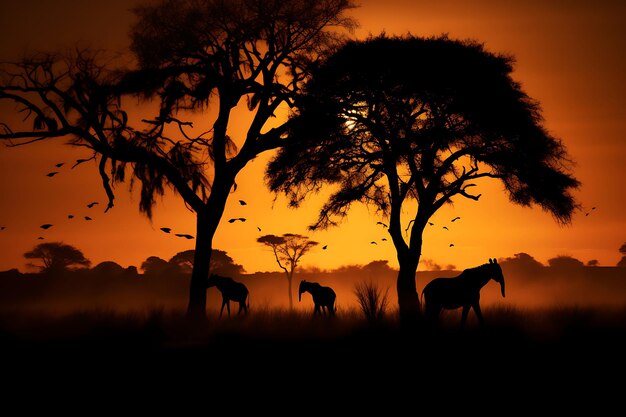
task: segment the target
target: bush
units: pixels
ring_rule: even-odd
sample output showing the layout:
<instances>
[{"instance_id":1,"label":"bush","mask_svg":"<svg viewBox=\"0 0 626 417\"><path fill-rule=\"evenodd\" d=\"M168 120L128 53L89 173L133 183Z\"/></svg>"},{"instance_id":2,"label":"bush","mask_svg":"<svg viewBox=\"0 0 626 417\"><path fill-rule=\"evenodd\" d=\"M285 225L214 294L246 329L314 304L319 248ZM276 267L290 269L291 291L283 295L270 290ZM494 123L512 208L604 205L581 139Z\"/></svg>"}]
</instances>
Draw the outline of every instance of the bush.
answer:
<instances>
[{"instance_id":1,"label":"bush","mask_svg":"<svg viewBox=\"0 0 626 417\"><path fill-rule=\"evenodd\" d=\"M388 288L384 291L372 282L363 282L355 284L354 294L356 295L358 303L363 313L369 322L376 322L382 320L385 316L389 303Z\"/></svg>"}]
</instances>

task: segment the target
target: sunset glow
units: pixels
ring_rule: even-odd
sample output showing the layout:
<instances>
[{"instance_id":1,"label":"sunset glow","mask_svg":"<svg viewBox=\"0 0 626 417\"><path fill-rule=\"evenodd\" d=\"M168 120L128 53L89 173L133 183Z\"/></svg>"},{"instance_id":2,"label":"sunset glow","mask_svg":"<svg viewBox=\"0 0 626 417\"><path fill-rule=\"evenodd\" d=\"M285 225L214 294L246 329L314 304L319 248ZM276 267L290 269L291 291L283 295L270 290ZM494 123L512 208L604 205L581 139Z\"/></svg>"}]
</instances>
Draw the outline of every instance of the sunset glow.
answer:
<instances>
[{"instance_id":1,"label":"sunset glow","mask_svg":"<svg viewBox=\"0 0 626 417\"><path fill-rule=\"evenodd\" d=\"M460 198L437 212L425 233L421 270L436 264L462 269L484 263L490 257L505 258L521 252L529 253L542 263L558 255L569 255L585 262L596 259L600 265L613 266L620 260L619 247L626 239L623 183L626 178L626 143L622 135L626 128L626 85L623 79L626 69L626 34L622 20L626 13L626 4L618 1L583 2L537 1L506 3L484 0L473 2L452 1L432 2L390 0L383 2L364 0L353 14L361 24L354 37L362 39L381 32L427 36L448 33L451 38L471 38L483 42L490 51L514 55L517 61L514 78L521 83L525 91L542 105L546 129L563 140L575 164L574 175L583 183L576 195L583 208L574 215L572 224L562 228L549 215L537 208L522 208L509 202L499 181L482 179L473 192L483 195L478 202ZM0 147L0 227L0 270L15 268L26 271L24 253L40 242L40 235L47 241L62 241L78 248L94 263L111 260L123 266L140 265L150 255L168 259L178 252L193 248L193 243L162 232L160 227L169 227L176 233L195 235L195 217L171 189L157 205L152 223L138 212L138 190L129 193L125 186L117 186L115 207L105 214L106 198L93 160L70 169L76 160L91 156L80 149L60 145L63 140L20 147ZM264 153L241 171L214 240L214 247L225 251L248 272L279 270L271 252L255 240L263 234L299 233L321 244L303 259L303 266L331 269L350 264L366 264L375 260L388 260L391 266L397 267L395 250L385 229L376 223L386 220L364 206L353 206L347 219L333 229L311 232L306 229L314 221L329 190L307 201L300 210L288 209L285 198L271 195L264 183L264 169L272 153ZM32 1L4 2L0 6L0 61L10 61L37 50L67 49L77 42L115 51L127 51L129 26L134 20L127 0L95 3L65 0L51 4ZM231 121L229 136L240 145L250 117L244 101ZM208 129L213 121L204 114L191 114L196 134ZM415 211L415 206L407 203L403 217L403 229ZM150 116L138 101L134 119ZM227 223L229 218L247 218L246 222ZM55 225L46 231L38 227L46 222ZM93 201L101 203L91 208L86 205ZM45 175L52 171L59 171L52 178Z\"/></svg>"}]
</instances>

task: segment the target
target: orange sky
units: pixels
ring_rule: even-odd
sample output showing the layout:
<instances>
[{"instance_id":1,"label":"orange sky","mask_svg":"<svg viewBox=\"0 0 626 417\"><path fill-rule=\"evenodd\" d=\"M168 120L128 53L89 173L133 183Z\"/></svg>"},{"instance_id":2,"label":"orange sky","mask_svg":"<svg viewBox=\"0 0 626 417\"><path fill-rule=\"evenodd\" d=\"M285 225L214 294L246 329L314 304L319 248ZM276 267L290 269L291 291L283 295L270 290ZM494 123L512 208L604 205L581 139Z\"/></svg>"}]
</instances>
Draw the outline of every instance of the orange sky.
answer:
<instances>
[{"instance_id":1,"label":"orange sky","mask_svg":"<svg viewBox=\"0 0 626 417\"><path fill-rule=\"evenodd\" d=\"M484 42L489 50L512 53L517 59L515 76L529 95L541 101L548 130L563 139L577 165L575 173L583 185L577 196L585 208L598 207L589 217L577 212L571 227L559 227L549 215L538 209L520 208L509 203L499 183L487 180L479 184L480 202L457 199L455 206L443 208L432 220L437 225L425 231L424 259L464 268L483 263L490 257L506 257L518 252L527 252L542 262L562 253L587 261L597 258L601 265L615 265L620 258L618 248L626 239L626 217L623 210L626 173L626 83L626 30L622 20L626 13L626 5L623 1L536 0L508 2L492 0L466 1L365 0L353 14L362 24L355 36L363 38L369 33L432 35L447 33L454 38L473 38ZM94 165L84 164L72 171L65 165L53 179L45 176L57 163L84 157L86 153L63 146L57 142L16 148L0 147L0 225L7 228L0 232L0 270L18 267L24 271L23 253L39 243L38 236L45 236L46 241L60 240L77 247L96 264L111 259L124 266L137 265L153 254L168 259L176 252L193 247L189 242L159 232L159 227L168 226L181 233L195 233L194 217L177 197L170 193L157 208L152 224L137 212L138 196L129 194L124 185L117 187L116 208L104 215L105 197ZM337 228L310 234L305 227L314 220L322 199L314 198L298 211L287 209L283 197L274 202L263 182L263 168L270 155L265 153L244 169L238 178L238 189L230 201L213 246L225 250L249 272L278 269L270 252L256 242L258 225L266 233L303 233L328 246L328 250L317 249L303 259L304 265L328 268L386 258L396 267L395 252L391 243L379 241L387 232L375 224L379 219L365 207L354 206L347 221ZM78 42L98 48L122 50L128 46L127 32L134 15L128 11L131 1L113 0L92 5L79 0L23 0L19 2L0 0L0 61L14 60L30 50L62 49ZM231 217L247 217L249 222L229 224L225 220ZM229 135L236 140L242 135L234 123ZM96 199L102 204L89 210L85 204ZM44 232L39 226L49 222L56 226ZM87 214L96 219L90 223L79 219ZM452 226L449 220L458 215L463 218ZM236 200L245 199L249 204L242 208ZM67 220L69 212L80 218Z\"/></svg>"}]
</instances>

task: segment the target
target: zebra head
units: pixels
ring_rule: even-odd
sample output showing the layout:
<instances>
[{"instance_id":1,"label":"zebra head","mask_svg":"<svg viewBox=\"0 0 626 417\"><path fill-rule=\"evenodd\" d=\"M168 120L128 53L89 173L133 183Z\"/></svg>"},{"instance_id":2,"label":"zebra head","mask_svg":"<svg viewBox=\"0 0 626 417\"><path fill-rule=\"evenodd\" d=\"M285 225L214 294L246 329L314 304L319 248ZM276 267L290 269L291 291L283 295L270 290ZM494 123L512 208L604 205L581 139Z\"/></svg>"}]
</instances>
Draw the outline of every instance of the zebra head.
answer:
<instances>
[{"instance_id":1,"label":"zebra head","mask_svg":"<svg viewBox=\"0 0 626 417\"><path fill-rule=\"evenodd\" d=\"M505 282L503 274L500 266L495 258L493 259L489 258L489 263L491 278L495 281L499 283L501 287L501 292L504 299L505 297Z\"/></svg>"},{"instance_id":2,"label":"zebra head","mask_svg":"<svg viewBox=\"0 0 626 417\"><path fill-rule=\"evenodd\" d=\"M302 293L306 291L307 283L305 280L302 280L299 285L299 291L298 289L299 295L299 302L301 302L301 297Z\"/></svg>"}]
</instances>

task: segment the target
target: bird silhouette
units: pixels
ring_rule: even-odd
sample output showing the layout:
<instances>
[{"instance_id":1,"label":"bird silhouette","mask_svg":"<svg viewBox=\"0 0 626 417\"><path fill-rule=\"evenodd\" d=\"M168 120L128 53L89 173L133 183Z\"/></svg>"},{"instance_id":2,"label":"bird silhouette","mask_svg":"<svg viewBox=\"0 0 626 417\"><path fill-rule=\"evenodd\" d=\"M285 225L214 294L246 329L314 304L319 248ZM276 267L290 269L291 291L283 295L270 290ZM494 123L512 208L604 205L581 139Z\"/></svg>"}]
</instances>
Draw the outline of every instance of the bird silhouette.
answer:
<instances>
[{"instance_id":1,"label":"bird silhouette","mask_svg":"<svg viewBox=\"0 0 626 417\"><path fill-rule=\"evenodd\" d=\"M380 221L379 221L375 224L380 225L384 226L382 227L388 228L388 225Z\"/></svg>"},{"instance_id":2,"label":"bird silhouette","mask_svg":"<svg viewBox=\"0 0 626 417\"><path fill-rule=\"evenodd\" d=\"M247 203L243 200L239 200L239 204L243 206L247 205Z\"/></svg>"},{"instance_id":3,"label":"bird silhouette","mask_svg":"<svg viewBox=\"0 0 626 417\"><path fill-rule=\"evenodd\" d=\"M46 230L53 226L52 224L43 224L39 227L41 228L45 230Z\"/></svg>"},{"instance_id":4,"label":"bird silhouette","mask_svg":"<svg viewBox=\"0 0 626 417\"><path fill-rule=\"evenodd\" d=\"M54 172L50 172L46 174L46 176L51 177L55 176L55 175L59 173L56 171L52 171Z\"/></svg>"},{"instance_id":5,"label":"bird silhouette","mask_svg":"<svg viewBox=\"0 0 626 417\"><path fill-rule=\"evenodd\" d=\"M67 217L69 218L67 219L73 219L75 216L71 214L70 213Z\"/></svg>"},{"instance_id":6,"label":"bird silhouette","mask_svg":"<svg viewBox=\"0 0 626 417\"><path fill-rule=\"evenodd\" d=\"M162 227L159 229L166 233L170 233L171 232L171 228L167 227Z\"/></svg>"},{"instance_id":7,"label":"bird silhouette","mask_svg":"<svg viewBox=\"0 0 626 417\"><path fill-rule=\"evenodd\" d=\"M180 237L187 239L192 239L195 238L191 235L187 234L175 234L175 236Z\"/></svg>"},{"instance_id":8,"label":"bird silhouette","mask_svg":"<svg viewBox=\"0 0 626 417\"><path fill-rule=\"evenodd\" d=\"M44 237L40 236L36 239L40 240L44 240Z\"/></svg>"},{"instance_id":9,"label":"bird silhouette","mask_svg":"<svg viewBox=\"0 0 626 417\"><path fill-rule=\"evenodd\" d=\"M321 248L324 250L326 250L328 246L329 245L325 245Z\"/></svg>"},{"instance_id":10,"label":"bird silhouette","mask_svg":"<svg viewBox=\"0 0 626 417\"><path fill-rule=\"evenodd\" d=\"M237 221L245 222L248 219L244 218L232 218L228 220L229 223L233 223Z\"/></svg>"},{"instance_id":11,"label":"bird silhouette","mask_svg":"<svg viewBox=\"0 0 626 417\"><path fill-rule=\"evenodd\" d=\"M451 222L456 222L454 221L458 220L462 218L459 216L456 217L451 220Z\"/></svg>"},{"instance_id":12,"label":"bird silhouette","mask_svg":"<svg viewBox=\"0 0 626 417\"><path fill-rule=\"evenodd\" d=\"M448 230L449 230L447 226L443 226L443 229Z\"/></svg>"},{"instance_id":13,"label":"bird silhouette","mask_svg":"<svg viewBox=\"0 0 626 417\"><path fill-rule=\"evenodd\" d=\"M373 241L369 243L372 243L370 244L377 245L377 242Z\"/></svg>"},{"instance_id":14,"label":"bird silhouette","mask_svg":"<svg viewBox=\"0 0 626 417\"><path fill-rule=\"evenodd\" d=\"M89 159L77 159L76 162L71 168L72 169L79 165L80 164L81 164L90 160L91 158Z\"/></svg>"},{"instance_id":15,"label":"bird silhouette","mask_svg":"<svg viewBox=\"0 0 626 417\"><path fill-rule=\"evenodd\" d=\"M55 166L58 168L62 167L64 164L64 162L60 162L62 163L57 163Z\"/></svg>"},{"instance_id":16,"label":"bird silhouette","mask_svg":"<svg viewBox=\"0 0 626 417\"><path fill-rule=\"evenodd\" d=\"M95 201L93 202L92 202L88 204L87 205L88 208L91 208L96 205L100 203L96 201Z\"/></svg>"},{"instance_id":17,"label":"bird silhouette","mask_svg":"<svg viewBox=\"0 0 626 417\"><path fill-rule=\"evenodd\" d=\"M450 247L454 247L455 246L452 242L449 246Z\"/></svg>"},{"instance_id":18,"label":"bird silhouette","mask_svg":"<svg viewBox=\"0 0 626 417\"><path fill-rule=\"evenodd\" d=\"M596 210L596 209L595 205L593 208L592 206L592 210Z\"/></svg>"},{"instance_id":19,"label":"bird silhouette","mask_svg":"<svg viewBox=\"0 0 626 417\"><path fill-rule=\"evenodd\" d=\"M434 226L434 223L430 222L427 223L431 226Z\"/></svg>"},{"instance_id":20,"label":"bird silhouette","mask_svg":"<svg viewBox=\"0 0 626 417\"><path fill-rule=\"evenodd\" d=\"M93 220L92 218L88 216L84 216L84 219L88 221Z\"/></svg>"},{"instance_id":21,"label":"bird silhouette","mask_svg":"<svg viewBox=\"0 0 626 417\"><path fill-rule=\"evenodd\" d=\"M383 241L387 241L387 239L385 238L380 239Z\"/></svg>"},{"instance_id":22,"label":"bird silhouette","mask_svg":"<svg viewBox=\"0 0 626 417\"><path fill-rule=\"evenodd\" d=\"M258 231L260 232L262 229L261 228L257 226Z\"/></svg>"},{"instance_id":23,"label":"bird silhouette","mask_svg":"<svg viewBox=\"0 0 626 417\"><path fill-rule=\"evenodd\" d=\"M6 227L4 226L0 226L0 230L5 230Z\"/></svg>"}]
</instances>

